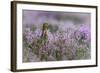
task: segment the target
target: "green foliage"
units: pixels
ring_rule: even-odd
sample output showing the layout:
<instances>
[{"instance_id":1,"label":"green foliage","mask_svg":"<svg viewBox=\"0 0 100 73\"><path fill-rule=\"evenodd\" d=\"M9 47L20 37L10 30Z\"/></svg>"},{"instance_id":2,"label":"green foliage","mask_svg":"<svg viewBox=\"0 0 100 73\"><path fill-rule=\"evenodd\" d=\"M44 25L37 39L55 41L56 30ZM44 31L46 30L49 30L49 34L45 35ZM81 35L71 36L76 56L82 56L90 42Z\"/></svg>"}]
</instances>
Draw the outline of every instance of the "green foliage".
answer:
<instances>
[{"instance_id":1,"label":"green foliage","mask_svg":"<svg viewBox=\"0 0 100 73\"><path fill-rule=\"evenodd\" d=\"M36 28L33 24L31 27L32 32L33 31L37 30L36 29Z\"/></svg>"},{"instance_id":2,"label":"green foliage","mask_svg":"<svg viewBox=\"0 0 100 73\"><path fill-rule=\"evenodd\" d=\"M50 31L51 33L52 31L52 33L57 31L58 30L58 26L56 25L49 25L48 27Z\"/></svg>"},{"instance_id":3,"label":"green foliage","mask_svg":"<svg viewBox=\"0 0 100 73\"><path fill-rule=\"evenodd\" d=\"M56 51L56 60L61 60L62 56L61 58L61 52L57 50Z\"/></svg>"},{"instance_id":4,"label":"green foliage","mask_svg":"<svg viewBox=\"0 0 100 73\"><path fill-rule=\"evenodd\" d=\"M79 48L76 50L76 58L78 59L82 59L85 55L86 52L85 49Z\"/></svg>"}]
</instances>

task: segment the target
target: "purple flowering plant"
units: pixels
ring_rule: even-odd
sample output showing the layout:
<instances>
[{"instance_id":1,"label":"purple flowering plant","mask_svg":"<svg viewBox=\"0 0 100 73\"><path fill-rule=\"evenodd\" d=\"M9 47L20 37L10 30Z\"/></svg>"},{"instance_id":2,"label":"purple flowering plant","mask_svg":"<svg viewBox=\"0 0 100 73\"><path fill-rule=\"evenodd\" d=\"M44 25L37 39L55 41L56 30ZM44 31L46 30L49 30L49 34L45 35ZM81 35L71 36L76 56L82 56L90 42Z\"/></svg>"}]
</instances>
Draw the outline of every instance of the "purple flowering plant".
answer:
<instances>
[{"instance_id":1,"label":"purple flowering plant","mask_svg":"<svg viewBox=\"0 0 100 73\"><path fill-rule=\"evenodd\" d=\"M29 13L26 10L27 16L25 20L25 17L23 21L26 25L30 25L28 26L23 26L24 30L23 28L23 62L33 62L50 61L54 61L71 60L77 60L90 59L91 57L90 53L91 51L91 29L89 24L83 24L77 25L79 24L74 25L73 21L70 21L72 19L70 15L70 19L66 18L69 14L68 15L64 13L64 14L48 12L41 12L39 13L34 11ZM70 20L69 21L65 21L68 20Z\"/></svg>"},{"instance_id":2,"label":"purple flowering plant","mask_svg":"<svg viewBox=\"0 0 100 73\"><path fill-rule=\"evenodd\" d=\"M91 29L87 28L83 27L85 26L81 26L78 30L74 30L70 29L72 30L67 32L60 31L54 32L56 33L51 33L51 32L47 30L45 32L47 33L43 33L43 30L41 29L37 29L33 31L30 29L31 27L30 28L26 28L24 33L22 34L26 35L24 37L26 40L23 41L26 43L26 47L24 48L30 48L26 51L29 51L29 54L31 51L31 57L30 55L27 59L27 61L49 61L70 60L86 59L88 59L88 57L86 57L88 53L87 50L90 50L90 44L87 43L90 43L90 32L89 30ZM44 36L41 35L43 34ZM31 58L32 57L34 58ZM35 60L32 60L33 59Z\"/></svg>"}]
</instances>

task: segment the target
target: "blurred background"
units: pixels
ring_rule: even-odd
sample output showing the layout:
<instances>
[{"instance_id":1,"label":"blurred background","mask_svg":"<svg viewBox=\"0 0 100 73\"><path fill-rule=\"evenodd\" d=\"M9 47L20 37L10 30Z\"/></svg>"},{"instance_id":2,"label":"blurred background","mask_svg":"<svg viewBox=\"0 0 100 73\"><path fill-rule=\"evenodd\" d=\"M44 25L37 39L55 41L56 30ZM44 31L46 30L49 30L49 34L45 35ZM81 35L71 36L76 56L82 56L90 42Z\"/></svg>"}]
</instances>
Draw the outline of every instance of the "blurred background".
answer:
<instances>
[{"instance_id":1,"label":"blurred background","mask_svg":"<svg viewBox=\"0 0 100 73\"><path fill-rule=\"evenodd\" d=\"M35 25L37 27L41 27L43 23L47 22L48 24L52 26L56 29L58 27L56 27L57 25L60 29L65 30L70 27L76 29L74 28L78 28L78 26L85 25L89 26L89 28L91 23L90 19L91 21L90 17L91 19L91 14L89 13L84 13L70 12L60 12L46 11L42 11L28 10L23 10L23 27L26 26L30 26Z\"/></svg>"}]
</instances>

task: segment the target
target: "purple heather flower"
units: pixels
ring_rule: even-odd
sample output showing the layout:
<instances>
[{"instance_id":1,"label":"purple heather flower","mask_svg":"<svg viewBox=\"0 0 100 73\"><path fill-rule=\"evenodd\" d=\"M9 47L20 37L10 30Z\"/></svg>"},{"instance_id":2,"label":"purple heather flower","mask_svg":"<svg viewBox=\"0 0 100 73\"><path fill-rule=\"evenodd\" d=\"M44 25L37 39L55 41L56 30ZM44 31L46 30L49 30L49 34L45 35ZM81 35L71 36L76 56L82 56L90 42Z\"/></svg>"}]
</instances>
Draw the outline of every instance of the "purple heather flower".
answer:
<instances>
[{"instance_id":1,"label":"purple heather flower","mask_svg":"<svg viewBox=\"0 0 100 73\"><path fill-rule=\"evenodd\" d=\"M65 48L61 48L61 52L62 56L65 54Z\"/></svg>"},{"instance_id":2,"label":"purple heather flower","mask_svg":"<svg viewBox=\"0 0 100 73\"><path fill-rule=\"evenodd\" d=\"M80 40L82 36L80 31L77 30L75 31L73 36L74 36L76 40Z\"/></svg>"},{"instance_id":3,"label":"purple heather flower","mask_svg":"<svg viewBox=\"0 0 100 73\"><path fill-rule=\"evenodd\" d=\"M81 26L79 30L82 34L84 37L84 39L90 40L91 36L91 32L89 31L91 31L90 27L89 27L85 25L86 26Z\"/></svg>"},{"instance_id":4,"label":"purple heather flower","mask_svg":"<svg viewBox=\"0 0 100 73\"><path fill-rule=\"evenodd\" d=\"M28 43L32 43L32 40L34 36L33 32L29 29L31 28L26 28L25 33L26 39Z\"/></svg>"},{"instance_id":5,"label":"purple heather flower","mask_svg":"<svg viewBox=\"0 0 100 73\"><path fill-rule=\"evenodd\" d=\"M52 42L54 39L54 37L52 33L50 32L48 32L48 38L49 42Z\"/></svg>"},{"instance_id":6,"label":"purple heather flower","mask_svg":"<svg viewBox=\"0 0 100 73\"><path fill-rule=\"evenodd\" d=\"M34 32L34 36L36 37L40 37L42 33L43 32L39 29L36 29Z\"/></svg>"},{"instance_id":7,"label":"purple heather flower","mask_svg":"<svg viewBox=\"0 0 100 73\"><path fill-rule=\"evenodd\" d=\"M75 36L75 39L80 40L90 40L90 34L91 36L90 29L89 27L85 25L86 26L81 26L80 29L75 31L73 36Z\"/></svg>"}]
</instances>

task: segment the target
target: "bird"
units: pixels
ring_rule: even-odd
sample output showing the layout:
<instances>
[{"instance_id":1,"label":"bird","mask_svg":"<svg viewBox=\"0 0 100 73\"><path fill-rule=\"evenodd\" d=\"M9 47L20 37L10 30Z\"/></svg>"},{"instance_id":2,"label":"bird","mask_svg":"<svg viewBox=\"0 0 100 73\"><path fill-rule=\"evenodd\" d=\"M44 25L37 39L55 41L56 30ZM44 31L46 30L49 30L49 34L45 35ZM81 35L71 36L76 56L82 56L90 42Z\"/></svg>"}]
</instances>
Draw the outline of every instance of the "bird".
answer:
<instances>
[{"instance_id":1,"label":"bird","mask_svg":"<svg viewBox=\"0 0 100 73\"><path fill-rule=\"evenodd\" d=\"M47 43L48 39L48 23L43 23L42 30L41 38L44 42L44 44Z\"/></svg>"}]
</instances>

